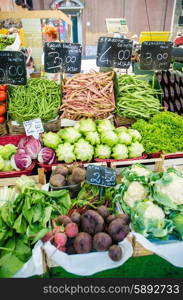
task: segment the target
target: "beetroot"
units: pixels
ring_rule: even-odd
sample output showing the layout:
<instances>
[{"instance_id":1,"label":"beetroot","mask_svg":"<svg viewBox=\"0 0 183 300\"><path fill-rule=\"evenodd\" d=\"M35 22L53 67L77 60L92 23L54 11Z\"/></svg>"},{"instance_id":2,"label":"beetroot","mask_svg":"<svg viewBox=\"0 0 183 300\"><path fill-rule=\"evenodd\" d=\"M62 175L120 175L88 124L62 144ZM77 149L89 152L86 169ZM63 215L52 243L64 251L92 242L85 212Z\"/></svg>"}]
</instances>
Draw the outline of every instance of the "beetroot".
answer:
<instances>
[{"instance_id":1,"label":"beetroot","mask_svg":"<svg viewBox=\"0 0 183 300\"><path fill-rule=\"evenodd\" d=\"M56 221L57 224L61 225L64 224L62 225L67 225L69 223L73 221L67 216L58 216L55 221Z\"/></svg>"},{"instance_id":2,"label":"beetroot","mask_svg":"<svg viewBox=\"0 0 183 300\"><path fill-rule=\"evenodd\" d=\"M84 253L89 253L91 251L92 247L92 239L91 235L85 232L80 232L74 240L74 247L77 253L81 254Z\"/></svg>"},{"instance_id":3,"label":"beetroot","mask_svg":"<svg viewBox=\"0 0 183 300\"><path fill-rule=\"evenodd\" d=\"M72 222L70 223L68 223L65 228L65 234L70 238L76 237L78 233L78 225L76 223Z\"/></svg>"},{"instance_id":4,"label":"beetroot","mask_svg":"<svg viewBox=\"0 0 183 300\"><path fill-rule=\"evenodd\" d=\"M109 249L109 248L112 244L112 240L111 238L107 233L103 232L98 232L100 233L96 233L93 238L93 248L98 251L105 251Z\"/></svg>"},{"instance_id":5,"label":"beetroot","mask_svg":"<svg viewBox=\"0 0 183 300\"><path fill-rule=\"evenodd\" d=\"M71 215L71 220L75 223L79 224L80 223L80 219L81 217L80 213L76 212L73 212Z\"/></svg>"},{"instance_id":6,"label":"beetroot","mask_svg":"<svg viewBox=\"0 0 183 300\"><path fill-rule=\"evenodd\" d=\"M67 237L65 233L56 233L54 237L54 242L56 246L57 247L59 248L65 246L65 245L67 241Z\"/></svg>"},{"instance_id":7,"label":"beetroot","mask_svg":"<svg viewBox=\"0 0 183 300\"><path fill-rule=\"evenodd\" d=\"M51 241L52 240L54 236L53 237L53 232L51 231L47 233L42 239L43 242Z\"/></svg>"}]
</instances>

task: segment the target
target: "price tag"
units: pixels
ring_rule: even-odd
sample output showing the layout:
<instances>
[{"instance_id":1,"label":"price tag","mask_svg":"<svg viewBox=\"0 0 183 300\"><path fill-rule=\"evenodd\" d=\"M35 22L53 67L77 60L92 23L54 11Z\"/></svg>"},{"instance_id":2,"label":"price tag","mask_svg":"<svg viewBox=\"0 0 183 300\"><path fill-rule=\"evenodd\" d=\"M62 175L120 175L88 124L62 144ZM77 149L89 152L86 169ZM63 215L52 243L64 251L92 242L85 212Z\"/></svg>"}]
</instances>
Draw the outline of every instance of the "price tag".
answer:
<instances>
[{"instance_id":1,"label":"price tag","mask_svg":"<svg viewBox=\"0 0 183 300\"><path fill-rule=\"evenodd\" d=\"M133 42L128 39L116 38L104 37L100 37L98 41L97 52L97 58L96 62L97 66L102 67L112 67L124 69L128 69L130 67L131 61L132 52Z\"/></svg>"},{"instance_id":2,"label":"price tag","mask_svg":"<svg viewBox=\"0 0 183 300\"><path fill-rule=\"evenodd\" d=\"M86 178L89 183L95 185L97 185L105 187L115 186L116 184L116 173L113 169L105 167L92 165L88 165L87 169L87 173Z\"/></svg>"},{"instance_id":3,"label":"price tag","mask_svg":"<svg viewBox=\"0 0 183 300\"><path fill-rule=\"evenodd\" d=\"M22 52L16 51L0 51L0 84L6 84L21 85L25 85L27 82L27 76L25 62L25 56Z\"/></svg>"},{"instance_id":4,"label":"price tag","mask_svg":"<svg viewBox=\"0 0 183 300\"><path fill-rule=\"evenodd\" d=\"M24 128L27 136L30 136L31 135L38 139L39 138L39 134L43 132L44 132L44 130L43 125L40 118L36 118L38 119L35 119L23 122Z\"/></svg>"},{"instance_id":5,"label":"price tag","mask_svg":"<svg viewBox=\"0 0 183 300\"><path fill-rule=\"evenodd\" d=\"M144 70L168 70L170 66L171 60L172 47L173 43L172 42L150 41L146 41L142 43L140 59L140 68Z\"/></svg>"},{"instance_id":6,"label":"price tag","mask_svg":"<svg viewBox=\"0 0 183 300\"><path fill-rule=\"evenodd\" d=\"M80 44L64 43L63 44L63 53L64 59L63 63L64 65L64 69L65 73L72 73L70 74L76 73L80 73L81 69L81 60L82 48Z\"/></svg>"},{"instance_id":7,"label":"price tag","mask_svg":"<svg viewBox=\"0 0 183 300\"><path fill-rule=\"evenodd\" d=\"M81 62L82 46L79 44L69 43L51 42L47 42L49 43L45 43L44 52L45 53L44 57L44 61L45 71L48 73L54 73L63 72L72 74L75 73L79 73L81 70Z\"/></svg>"}]
</instances>

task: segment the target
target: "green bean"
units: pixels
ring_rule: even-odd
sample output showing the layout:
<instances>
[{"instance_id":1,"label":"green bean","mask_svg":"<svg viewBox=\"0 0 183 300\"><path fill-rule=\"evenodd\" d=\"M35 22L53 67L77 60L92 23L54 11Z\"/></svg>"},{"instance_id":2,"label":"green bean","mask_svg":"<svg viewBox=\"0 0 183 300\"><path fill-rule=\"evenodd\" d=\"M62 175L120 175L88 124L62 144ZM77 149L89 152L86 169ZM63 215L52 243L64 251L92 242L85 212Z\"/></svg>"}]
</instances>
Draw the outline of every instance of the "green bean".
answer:
<instances>
[{"instance_id":1,"label":"green bean","mask_svg":"<svg viewBox=\"0 0 183 300\"><path fill-rule=\"evenodd\" d=\"M8 96L9 102L8 109L8 113L12 120L17 120L15 121L21 122L35 118L40 117L43 121L47 121L55 118L58 114L58 110L60 105L61 99L61 91L59 85L56 83L46 79L32 78L28 80L28 81L26 86L13 86L8 89Z\"/></svg>"},{"instance_id":2,"label":"green bean","mask_svg":"<svg viewBox=\"0 0 183 300\"><path fill-rule=\"evenodd\" d=\"M116 112L118 115L133 118L135 119L140 118L149 119L153 115L157 113L161 110L161 104L158 96L161 92L154 90L154 80L152 88L149 83L141 78L147 79L147 76L136 75L132 76L127 74L119 76L118 81L118 86L117 107Z\"/></svg>"}]
</instances>

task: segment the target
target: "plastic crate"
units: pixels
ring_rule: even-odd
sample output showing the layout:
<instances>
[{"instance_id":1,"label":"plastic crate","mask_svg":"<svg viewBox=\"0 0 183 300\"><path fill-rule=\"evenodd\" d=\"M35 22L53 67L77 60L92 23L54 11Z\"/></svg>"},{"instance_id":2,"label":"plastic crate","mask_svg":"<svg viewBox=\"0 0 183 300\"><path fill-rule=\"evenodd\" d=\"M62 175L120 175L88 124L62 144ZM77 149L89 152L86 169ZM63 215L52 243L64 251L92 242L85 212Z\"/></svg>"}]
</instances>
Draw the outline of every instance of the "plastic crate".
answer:
<instances>
[{"instance_id":1,"label":"plastic crate","mask_svg":"<svg viewBox=\"0 0 183 300\"><path fill-rule=\"evenodd\" d=\"M13 177L18 177L22 175L31 175L34 168L36 164L36 161L33 161L31 165L26 169L24 170L16 171L0 172L0 178ZM27 135L19 135L13 136L13 135L11 136L4 136L0 137L0 145L4 146L4 145L9 144L13 144L17 147L19 140Z\"/></svg>"}]
</instances>

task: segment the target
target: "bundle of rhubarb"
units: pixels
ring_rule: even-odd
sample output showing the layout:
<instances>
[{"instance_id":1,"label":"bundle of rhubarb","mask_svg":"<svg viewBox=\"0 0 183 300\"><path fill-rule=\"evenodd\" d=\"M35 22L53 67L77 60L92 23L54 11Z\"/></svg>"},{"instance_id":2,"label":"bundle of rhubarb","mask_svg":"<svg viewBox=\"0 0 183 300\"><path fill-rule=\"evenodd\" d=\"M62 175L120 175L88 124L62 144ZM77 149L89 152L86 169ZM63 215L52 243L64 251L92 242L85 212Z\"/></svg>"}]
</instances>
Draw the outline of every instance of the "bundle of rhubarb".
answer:
<instances>
[{"instance_id":1,"label":"bundle of rhubarb","mask_svg":"<svg viewBox=\"0 0 183 300\"><path fill-rule=\"evenodd\" d=\"M81 74L77 74L70 78L65 78L63 82L63 95L62 104L60 108L62 114L61 118L65 118L75 120L79 120L84 117L89 118L100 119L104 119L108 117L115 109L114 84L113 80L115 72L109 72L99 73L95 72L93 73Z\"/></svg>"}]
</instances>

